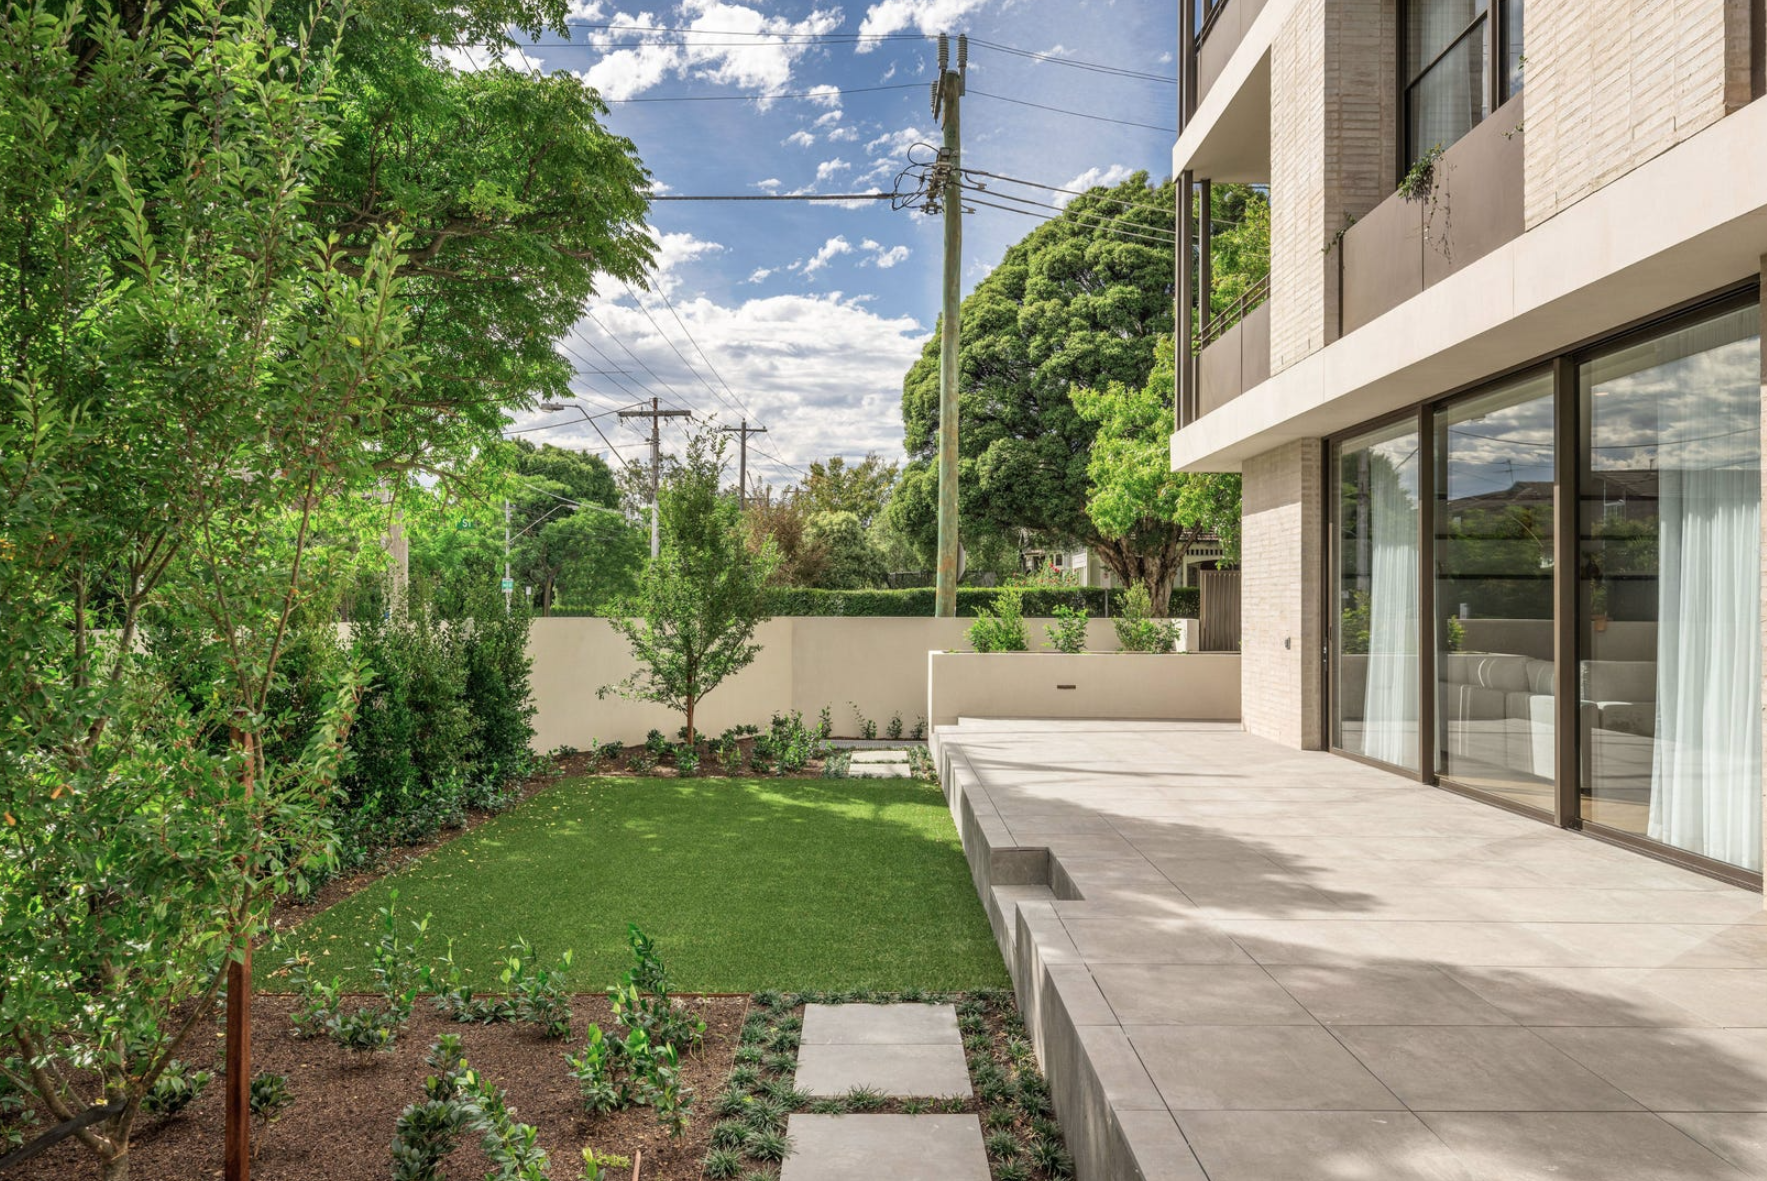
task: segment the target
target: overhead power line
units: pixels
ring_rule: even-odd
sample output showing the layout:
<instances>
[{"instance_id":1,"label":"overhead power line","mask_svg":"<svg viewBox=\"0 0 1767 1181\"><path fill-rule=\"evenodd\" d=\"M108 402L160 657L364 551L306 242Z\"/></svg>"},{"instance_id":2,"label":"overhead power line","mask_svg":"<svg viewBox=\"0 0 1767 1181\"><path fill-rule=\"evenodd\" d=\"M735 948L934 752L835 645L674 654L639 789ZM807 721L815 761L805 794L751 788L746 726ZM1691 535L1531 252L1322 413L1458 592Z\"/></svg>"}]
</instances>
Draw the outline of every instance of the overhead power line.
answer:
<instances>
[{"instance_id":1,"label":"overhead power line","mask_svg":"<svg viewBox=\"0 0 1767 1181\"><path fill-rule=\"evenodd\" d=\"M825 101L833 100L838 102L844 95L850 94L908 90L925 91L926 82L861 87L774 93L762 92L720 95L634 97L602 100L610 105L623 104L689 102L760 102L787 99Z\"/></svg>"},{"instance_id":2,"label":"overhead power line","mask_svg":"<svg viewBox=\"0 0 1767 1181\"><path fill-rule=\"evenodd\" d=\"M663 340L692 375L717 400L733 413L746 414L746 408L737 406L733 400L712 386L674 342L631 286L622 281L628 293L632 296L634 303ZM687 330L677 314L676 321L685 334ZM688 333L689 342L697 346ZM703 362L705 356L701 350L700 355ZM662 286L659 279L658 290Z\"/></svg>"},{"instance_id":3,"label":"overhead power line","mask_svg":"<svg viewBox=\"0 0 1767 1181\"><path fill-rule=\"evenodd\" d=\"M1070 116L1102 122L1168 132L1177 135L1177 128L1122 119L1041 104L982 91L971 89L969 94L1007 103Z\"/></svg>"},{"instance_id":4,"label":"overhead power line","mask_svg":"<svg viewBox=\"0 0 1767 1181\"><path fill-rule=\"evenodd\" d=\"M1173 85L1178 84L1175 77L1062 56L1025 50L971 37L970 44L994 51L1046 63L1061 65L1088 71Z\"/></svg>"},{"instance_id":5,"label":"overhead power line","mask_svg":"<svg viewBox=\"0 0 1767 1181\"><path fill-rule=\"evenodd\" d=\"M818 195L806 194L762 195L664 195L651 197L650 202L736 201L743 202L791 201L808 202L828 202L870 200L892 200L895 193L875 193Z\"/></svg>"},{"instance_id":6,"label":"overhead power line","mask_svg":"<svg viewBox=\"0 0 1767 1181\"><path fill-rule=\"evenodd\" d=\"M1058 220L1060 215L1041 213L1035 210L997 204L977 199L972 196L966 196L961 199L966 206L974 206L985 207L1035 218L1046 222ZM1170 248L1173 244L1172 239L1162 239L1154 236L1138 234L1132 229L1111 225L1103 225L1092 228L1125 238Z\"/></svg>"},{"instance_id":7,"label":"overhead power line","mask_svg":"<svg viewBox=\"0 0 1767 1181\"><path fill-rule=\"evenodd\" d=\"M971 184L964 184L965 191L984 192L995 198L1047 210L1078 220L1116 225L1126 213L1094 213L1002 192ZM1168 237L1175 242L1176 233L1161 226L1151 226L1128 222L1125 227L1140 233ZM1143 205L1138 208L1156 209L1160 207Z\"/></svg>"}]
</instances>

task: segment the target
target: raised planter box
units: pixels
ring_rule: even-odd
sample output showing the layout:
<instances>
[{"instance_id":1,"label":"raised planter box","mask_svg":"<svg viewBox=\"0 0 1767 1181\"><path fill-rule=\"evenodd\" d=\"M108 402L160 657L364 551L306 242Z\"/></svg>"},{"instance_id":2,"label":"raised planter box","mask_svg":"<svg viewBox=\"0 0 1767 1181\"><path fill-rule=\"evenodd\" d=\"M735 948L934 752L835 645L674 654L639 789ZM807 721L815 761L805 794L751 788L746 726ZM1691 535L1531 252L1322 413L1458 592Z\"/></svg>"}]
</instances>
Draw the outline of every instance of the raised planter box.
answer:
<instances>
[{"instance_id":1,"label":"raised planter box","mask_svg":"<svg viewBox=\"0 0 1767 1181\"><path fill-rule=\"evenodd\" d=\"M1140 654L1136 653L1087 653L1071 655L1050 652L992 653L931 651L928 655L928 720L932 726L953 724L961 717L1237 721L1240 717L1240 659L1237 653Z\"/></svg>"}]
</instances>

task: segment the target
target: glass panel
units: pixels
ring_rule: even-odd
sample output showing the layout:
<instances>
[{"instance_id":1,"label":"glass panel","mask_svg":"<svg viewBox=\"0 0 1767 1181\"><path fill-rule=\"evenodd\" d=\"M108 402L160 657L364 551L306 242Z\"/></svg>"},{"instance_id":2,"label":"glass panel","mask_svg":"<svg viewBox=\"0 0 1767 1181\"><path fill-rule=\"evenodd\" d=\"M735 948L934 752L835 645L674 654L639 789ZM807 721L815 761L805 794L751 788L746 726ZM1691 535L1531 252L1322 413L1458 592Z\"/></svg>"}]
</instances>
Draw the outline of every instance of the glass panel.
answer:
<instances>
[{"instance_id":1,"label":"glass panel","mask_svg":"<svg viewBox=\"0 0 1767 1181\"><path fill-rule=\"evenodd\" d=\"M1415 80L1478 16L1487 10L1489 0L1407 0L1405 15L1406 43L1406 81Z\"/></svg>"},{"instance_id":2,"label":"glass panel","mask_svg":"<svg viewBox=\"0 0 1767 1181\"><path fill-rule=\"evenodd\" d=\"M1406 94L1408 160L1415 162L1435 146L1448 147L1470 131L1489 111L1486 99L1485 43L1482 29L1469 34L1414 82Z\"/></svg>"},{"instance_id":3,"label":"glass panel","mask_svg":"<svg viewBox=\"0 0 1767 1181\"><path fill-rule=\"evenodd\" d=\"M1418 696L1419 435L1409 423L1345 442L1337 449L1335 469L1340 488L1337 518L1338 609L1333 624L1334 744L1340 749L1411 769L1418 768Z\"/></svg>"},{"instance_id":4,"label":"glass panel","mask_svg":"<svg viewBox=\"0 0 1767 1181\"><path fill-rule=\"evenodd\" d=\"M1515 97L1523 92L1525 47L1524 38L1524 0L1506 0L1503 10L1504 43L1503 47L1504 99Z\"/></svg>"},{"instance_id":5,"label":"glass panel","mask_svg":"<svg viewBox=\"0 0 1767 1181\"><path fill-rule=\"evenodd\" d=\"M1580 494L1580 731L1583 818L1744 868L1760 869L1762 848L1760 444L1761 363L1758 308L1749 306L1603 355L1581 366L1580 386L1589 438Z\"/></svg>"},{"instance_id":6,"label":"glass panel","mask_svg":"<svg viewBox=\"0 0 1767 1181\"><path fill-rule=\"evenodd\" d=\"M1438 770L1459 782L1551 814L1555 765L1553 575L1554 404L1550 373L1446 408L1435 415L1435 608Z\"/></svg>"}]
</instances>

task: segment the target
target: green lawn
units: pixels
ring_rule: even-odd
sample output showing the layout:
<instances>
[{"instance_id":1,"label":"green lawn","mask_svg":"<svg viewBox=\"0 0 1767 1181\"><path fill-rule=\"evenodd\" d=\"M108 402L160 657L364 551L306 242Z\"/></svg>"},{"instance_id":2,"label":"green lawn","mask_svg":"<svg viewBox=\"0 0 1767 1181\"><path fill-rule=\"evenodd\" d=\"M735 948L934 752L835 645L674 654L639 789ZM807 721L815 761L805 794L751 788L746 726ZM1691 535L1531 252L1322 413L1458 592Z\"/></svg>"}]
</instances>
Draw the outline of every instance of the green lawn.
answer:
<instances>
[{"instance_id":1,"label":"green lawn","mask_svg":"<svg viewBox=\"0 0 1767 1181\"><path fill-rule=\"evenodd\" d=\"M519 936L527 936L549 961L567 947L575 954L570 984L582 992L606 988L630 965L625 926L634 921L656 940L673 978L682 991L737 992L765 989L962 989L1003 986L1008 982L941 793L932 785L906 780L694 780L606 778L564 782L305 922L287 938L292 950L315 955L323 978L340 972L352 988L368 987L366 944L376 936L376 911L396 888L401 917L431 915L430 938L435 959L453 937L456 958L480 989L495 987L495 956ZM260 984L275 989L279 982L262 978L284 955L260 954Z\"/></svg>"}]
</instances>

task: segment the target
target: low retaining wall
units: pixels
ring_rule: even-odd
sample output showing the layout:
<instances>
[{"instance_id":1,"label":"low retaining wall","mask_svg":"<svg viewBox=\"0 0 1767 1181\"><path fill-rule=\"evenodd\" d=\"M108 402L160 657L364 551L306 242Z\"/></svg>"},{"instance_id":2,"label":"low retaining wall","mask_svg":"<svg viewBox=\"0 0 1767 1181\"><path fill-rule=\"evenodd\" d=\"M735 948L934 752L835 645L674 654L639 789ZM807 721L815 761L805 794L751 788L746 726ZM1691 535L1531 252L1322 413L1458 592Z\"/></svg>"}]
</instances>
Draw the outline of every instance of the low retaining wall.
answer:
<instances>
[{"instance_id":1,"label":"low retaining wall","mask_svg":"<svg viewBox=\"0 0 1767 1181\"><path fill-rule=\"evenodd\" d=\"M932 651L928 653L926 714L932 726L954 724L960 717L1236 721L1240 716L1240 656L1236 653L1194 653L1163 655L1140 653L989 653Z\"/></svg>"},{"instance_id":2,"label":"low retaining wall","mask_svg":"<svg viewBox=\"0 0 1767 1181\"><path fill-rule=\"evenodd\" d=\"M965 633L974 620L913 617L790 617L767 621L756 633L763 650L752 665L717 688L699 707L695 726L715 734L735 724L765 724L773 713L796 710L812 720L824 706L830 707L836 736L857 736L854 705L883 732L892 714L901 714L906 734L928 707L927 664L929 651L968 647ZM653 728L672 736L682 723L682 716L661 706L629 701L612 694L598 700L597 689L624 679L636 669L626 642L605 619L576 617L534 619L528 649L533 662L532 687L536 707L534 748L540 752L565 744L583 748L593 739L638 742ZM1100 652L1118 651L1111 621L1096 618L1088 622L1088 646ZM1030 641L1041 645L1049 620L1026 620ZM1237 716L1237 663L1232 695Z\"/></svg>"}]
</instances>

